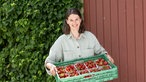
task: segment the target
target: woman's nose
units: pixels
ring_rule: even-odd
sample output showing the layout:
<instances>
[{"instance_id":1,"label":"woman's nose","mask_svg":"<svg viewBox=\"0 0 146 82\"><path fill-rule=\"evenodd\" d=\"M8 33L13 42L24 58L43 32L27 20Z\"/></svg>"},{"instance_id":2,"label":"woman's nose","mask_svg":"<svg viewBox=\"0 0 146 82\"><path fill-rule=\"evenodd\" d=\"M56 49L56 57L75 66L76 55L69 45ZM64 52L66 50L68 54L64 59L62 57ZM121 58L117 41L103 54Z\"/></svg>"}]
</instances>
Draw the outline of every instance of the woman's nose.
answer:
<instances>
[{"instance_id":1,"label":"woman's nose","mask_svg":"<svg viewBox=\"0 0 146 82\"><path fill-rule=\"evenodd\" d=\"M73 24L76 24L76 21L73 21Z\"/></svg>"}]
</instances>

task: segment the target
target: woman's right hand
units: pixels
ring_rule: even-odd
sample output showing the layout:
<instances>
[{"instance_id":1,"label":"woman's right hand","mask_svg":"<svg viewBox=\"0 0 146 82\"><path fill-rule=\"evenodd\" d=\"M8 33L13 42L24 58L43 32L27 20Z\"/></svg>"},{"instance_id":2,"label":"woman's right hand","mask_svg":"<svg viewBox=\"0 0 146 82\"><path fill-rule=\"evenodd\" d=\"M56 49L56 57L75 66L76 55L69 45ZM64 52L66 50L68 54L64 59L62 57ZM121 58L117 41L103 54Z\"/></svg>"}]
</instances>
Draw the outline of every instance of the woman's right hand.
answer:
<instances>
[{"instance_id":1,"label":"woman's right hand","mask_svg":"<svg viewBox=\"0 0 146 82\"><path fill-rule=\"evenodd\" d=\"M50 73L54 76L56 75L56 72L57 70L55 65L50 63L48 63L47 62L46 67L50 69Z\"/></svg>"}]
</instances>

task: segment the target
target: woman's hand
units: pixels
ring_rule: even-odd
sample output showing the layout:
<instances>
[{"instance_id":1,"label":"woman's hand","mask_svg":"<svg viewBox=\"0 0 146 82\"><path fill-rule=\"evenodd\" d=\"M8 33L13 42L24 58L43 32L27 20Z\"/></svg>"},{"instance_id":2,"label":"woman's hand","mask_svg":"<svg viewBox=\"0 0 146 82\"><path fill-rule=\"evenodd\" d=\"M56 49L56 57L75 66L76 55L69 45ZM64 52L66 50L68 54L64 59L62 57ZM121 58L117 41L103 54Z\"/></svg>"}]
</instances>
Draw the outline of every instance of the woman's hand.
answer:
<instances>
[{"instance_id":1,"label":"woman's hand","mask_svg":"<svg viewBox=\"0 0 146 82\"><path fill-rule=\"evenodd\" d=\"M114 62L114 61L112 57L108 54L107 53L107 57L113 64Z\"/></svg>"},{"instance_id":2,"label":"woman's hand","mask_svg":"<svg viewBox=\"0 0 146 82\"><path fill-rule=\"evenodd\" d=\"M50 68L50 72L54 77L56 74L56 72L57 70L55 65L50 63L47 63L46 66L49 70Z\"/></svg>"}]
</instances>

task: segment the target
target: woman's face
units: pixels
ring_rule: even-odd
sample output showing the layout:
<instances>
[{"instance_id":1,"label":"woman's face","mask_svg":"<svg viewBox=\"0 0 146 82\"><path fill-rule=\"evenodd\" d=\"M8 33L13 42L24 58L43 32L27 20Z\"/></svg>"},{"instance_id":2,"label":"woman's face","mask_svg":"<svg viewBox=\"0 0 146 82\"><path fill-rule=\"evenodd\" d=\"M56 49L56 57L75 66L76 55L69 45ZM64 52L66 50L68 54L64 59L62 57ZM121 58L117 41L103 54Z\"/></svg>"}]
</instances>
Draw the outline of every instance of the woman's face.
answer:
<instances>
[{"instance_id":1,"label":"woman's face","mask_svg":"<svg viewBox=\"0 0 146 82\"><path fill-rule=\"evenodd\" d=\"M66 19L67 24L70 26L71 31L78 31L81 23L81 19L78 15L74 14L72 14L67 18L69 19Z\"/></svg>"}]
</instances>

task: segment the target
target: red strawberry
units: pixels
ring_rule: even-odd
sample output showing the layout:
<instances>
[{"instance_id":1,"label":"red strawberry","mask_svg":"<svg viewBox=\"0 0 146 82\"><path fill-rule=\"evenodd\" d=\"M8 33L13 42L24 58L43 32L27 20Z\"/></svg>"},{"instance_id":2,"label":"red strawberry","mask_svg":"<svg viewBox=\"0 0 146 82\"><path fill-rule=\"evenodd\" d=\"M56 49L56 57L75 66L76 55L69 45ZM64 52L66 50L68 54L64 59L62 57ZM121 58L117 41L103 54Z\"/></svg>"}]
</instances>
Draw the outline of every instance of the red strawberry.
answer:
<instances>
[{"instance_id":1,"label":"red strawberry","mask_svg":"<svg viewBox=\"0 0 146 82\"><path fill-rule=\"evenodd\" d=\"M106 61L104 61L103 64L106 65L109 63Z\"/></svg>"}]
</instances>

